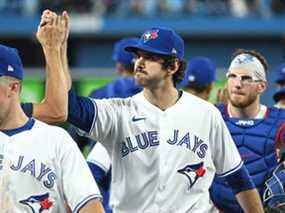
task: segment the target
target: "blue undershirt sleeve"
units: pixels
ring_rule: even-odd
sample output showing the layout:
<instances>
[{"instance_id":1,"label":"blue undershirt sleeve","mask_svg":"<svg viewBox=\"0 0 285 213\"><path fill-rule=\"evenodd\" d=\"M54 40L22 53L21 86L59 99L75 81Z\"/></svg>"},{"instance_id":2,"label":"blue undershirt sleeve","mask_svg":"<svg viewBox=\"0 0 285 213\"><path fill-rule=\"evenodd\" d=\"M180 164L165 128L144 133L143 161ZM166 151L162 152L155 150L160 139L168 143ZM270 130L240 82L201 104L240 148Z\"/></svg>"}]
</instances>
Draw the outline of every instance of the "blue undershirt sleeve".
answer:
<instances>
[{"instance_id":1,"label":"blue undershirt sleeve","mask_svg":"<svg viewBox=\"0 0 285 213\"><path fill-rule=\"evenodd\" d=\"M239 192L255 188L255 185L250 176L245 166L243 165L240 169L231 174L227 175L225 178L229 185L232 189L234 193L235 194L239 193Z\"/></svg>"},{"instance_id":2,"label":"blue undershirt sleeve","mask_svg":"<svg viewBox=\"0 0 285 213\"><path fill-rule=\"evenodd\" d=\"M78 96L77 95L73 88L71 89L68 94L68 122L72 124L78 128L88 133L89 133L92 127L93 122L95 114L95 110L94 103L89 99L91 98Z\"/></svg>"},{"instance_id":3,"label":"blue undershirt sleeve","mask_svg":"<svg viewBox=\"0 0 285 213\"><path fill-rule=\"evenodd\" d=\"M31 117L32 117L33 111L33 104L31 103L21 103L22 110L23 110L26 115L26 116Z\"/></svg>"}]
</instances>

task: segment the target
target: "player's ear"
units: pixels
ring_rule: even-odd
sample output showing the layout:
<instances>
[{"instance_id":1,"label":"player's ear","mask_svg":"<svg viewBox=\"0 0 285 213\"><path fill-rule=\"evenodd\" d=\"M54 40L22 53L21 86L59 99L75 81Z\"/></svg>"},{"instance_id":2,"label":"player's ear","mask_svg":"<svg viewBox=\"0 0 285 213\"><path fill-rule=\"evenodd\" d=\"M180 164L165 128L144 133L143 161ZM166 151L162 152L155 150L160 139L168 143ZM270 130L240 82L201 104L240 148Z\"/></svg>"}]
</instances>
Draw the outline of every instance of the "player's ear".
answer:
<instances>
[{"instance_id":1,"label":"player's ear","mask_svg":"<svg viewBox=\"0 0 285 213\"><path fill-rule=\"evenodd\" d=\"M257 92L260 94L261 94L266 90L267 86L267 82L265 82L261 81L263 82L258 82L257 88Z\"/></svg>"},{"instance_id":2,"label":"player's ear","mask_svg":"<svg viewBox=\"0 0 285 213\"><path fill-rule=\"evenodd\" d=\"M170 75L172 75L176 72L178 71L180 63L178 59L173 60L175 61L170 61L172 62L168 65L167 70Z\"/></svg>"},{"instance_id":3,"label":"player's ear","mask_svg":"<svg viewBox=\"0 0 285 213\"><path fill-rule=\"evenodd\" d=\"M10 83L9 86L11 92L18 94L20 94L21 90L21 83L18 81L14 81Z\"/></svg>"}]
</instances>

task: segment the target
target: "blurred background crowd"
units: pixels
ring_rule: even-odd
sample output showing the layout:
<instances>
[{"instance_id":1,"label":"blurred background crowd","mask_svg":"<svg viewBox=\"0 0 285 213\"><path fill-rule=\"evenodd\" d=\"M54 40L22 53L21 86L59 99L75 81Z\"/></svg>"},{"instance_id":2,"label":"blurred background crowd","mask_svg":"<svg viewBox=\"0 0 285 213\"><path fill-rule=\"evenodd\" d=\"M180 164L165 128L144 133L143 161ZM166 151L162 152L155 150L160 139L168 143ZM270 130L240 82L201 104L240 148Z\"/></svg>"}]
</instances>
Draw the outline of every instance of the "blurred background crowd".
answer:
<instances>
[{"instance_id":1,"label":"blurred background crowd","mask_svg":"<svg viewBox=\"0 0 285 213\"><path fill-rule=\"evenodd\" d=\"M110 81L117 76L115 69L115 64L111 57L115 42L125 37L135 37L140 35L144 30L154 26L163 26L170 27L182 35L185 41L185 59L188 60L196 56L204 56L212 59L218 68L218 80L215 88L223 87L225 80L225 75L232 53L239 48L259 50L267 59L269 64L269 88L262 98L263 103L270 105L274 104L272 97L275 90L274 83L274 69L280 64L285 62L285 0L0 0L0 39L1 43L18 48L27 71L23 97L24 101L40 101L43 94L44 84L44 72L43 74L44 61L41 49L35 38L35 34L40 18L41 12L47 8L60 13L65 10L71 15L71 32L69 43L68 55L75 87L80 95L88 95L92 89L99 87Z\"/></svg>"},{"instance_id":2,"label":"blurred background crowd","mask_svg":"<svg viewBox=\"0 0 285 213\"><path fill-rule=\"evenodd\" d=\"M265 18L282 15L285 14L285 0L79 0L1 0L0 3L0 7L1 13L12 13L25 16L40 14L46 7L56 11L62 11L64 8L72 13L85 14L92 14L100 16L131 17L130 16L154 17L165 16L229 16L241 18L255 16Z\"/></svg>"}]
</instances>

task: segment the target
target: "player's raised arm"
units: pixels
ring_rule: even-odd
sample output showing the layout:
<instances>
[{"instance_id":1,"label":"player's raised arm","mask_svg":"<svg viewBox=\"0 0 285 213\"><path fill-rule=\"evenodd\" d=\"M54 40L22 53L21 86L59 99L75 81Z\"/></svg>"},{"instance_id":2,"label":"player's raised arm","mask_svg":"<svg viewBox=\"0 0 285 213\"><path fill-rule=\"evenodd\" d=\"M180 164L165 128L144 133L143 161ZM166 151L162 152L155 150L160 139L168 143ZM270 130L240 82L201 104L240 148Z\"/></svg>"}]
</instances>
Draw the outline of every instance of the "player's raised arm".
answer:
<instances>
[{"instance_id":1,"label":"player's raised arm","mask_svg":"<svg viewBox=\"0 0 285 213\"><path fill-rule=\"evenodd\" d=\"M68 15L65 11L62 16L58 16L54 13L46 9L43 13L38 29L37 38L41 45L45 56L46 64L46 81L45 96L41 103L37 104L35 103L31 104L31 103L22 105L25 113L38 119L49 123L53 123L65 121L67 116L67 93L70 83L66 78L65 72L68 68L66 52L67 52L67 40L69 33L69 19Z\"/></svg>"},{"instance_id":2,"label":"player's raised arm","mask_svg":"<svg viewBox=\"0 0 285 213\"><path fill-rule=\"evenodd\" d=\"M65 79L63 63L61 62L62 56L61 49L67 34L66 21L63 17L57 16L50 11L49 16L50 22L38 28L37 37L42 46L45 57L46 63L46 84L45 97L41 103L33 105L33 116L39 119L49 123L59 122L66 119L65 108L67 108L67 87Z\"/></svg>"},{"instance_id":3,"label":"player's raised arm","mask_svg":"<svg viewBox=\"0 0 285 213\"><path fill-rule=\"evenodd\" d=\"M66 84L68 92L71 89L72 81L70 74L68 62L67 51L68 44L68 40L70 29L70 18L67 12L65 10L62 14L62 17L65 29L65 36L63 42L61 46L61 60L62 62L65 79Z\"/></svg>"}]
</instances>

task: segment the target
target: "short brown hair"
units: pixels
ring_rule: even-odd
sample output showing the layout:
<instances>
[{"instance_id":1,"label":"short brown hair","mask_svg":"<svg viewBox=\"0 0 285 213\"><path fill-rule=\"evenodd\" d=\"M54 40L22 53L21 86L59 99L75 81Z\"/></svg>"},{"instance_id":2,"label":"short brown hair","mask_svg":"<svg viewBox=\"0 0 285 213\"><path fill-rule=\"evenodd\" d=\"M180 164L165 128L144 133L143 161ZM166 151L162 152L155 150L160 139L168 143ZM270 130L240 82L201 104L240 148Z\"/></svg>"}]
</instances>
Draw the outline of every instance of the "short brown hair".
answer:
<instances>
[{"instance_id":1,"label":"short brown hair","mask_svg":"<svg viewBox=\"0 0 285 213\"><path fill-rule=\"evenodd\" d=\"M255 57L260 61L263 66L266 73L267 73L268 68L268 64L267 61L263 55L259 52L255 50L238 49L233 53L232 58L232 60L237 56L241 54L247 54L251 55Z\"/></svg>"}]
</instances>

